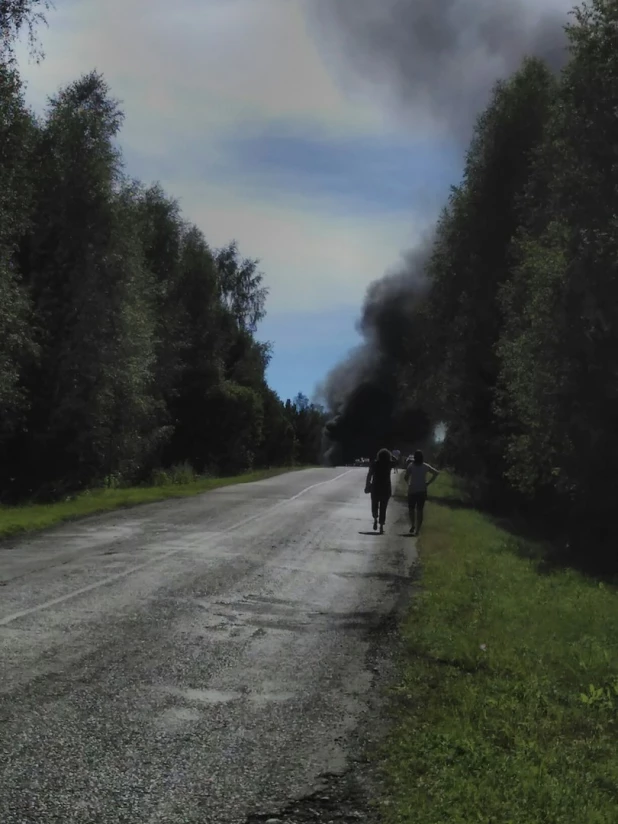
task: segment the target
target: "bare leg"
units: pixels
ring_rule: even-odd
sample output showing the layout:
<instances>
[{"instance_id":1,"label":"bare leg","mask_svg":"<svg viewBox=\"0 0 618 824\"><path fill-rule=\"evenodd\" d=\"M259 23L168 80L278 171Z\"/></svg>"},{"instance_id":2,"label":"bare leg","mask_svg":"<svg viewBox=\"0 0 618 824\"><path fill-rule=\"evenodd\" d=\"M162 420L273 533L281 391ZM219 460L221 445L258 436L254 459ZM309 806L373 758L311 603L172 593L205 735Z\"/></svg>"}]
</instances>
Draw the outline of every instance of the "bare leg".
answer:
<instances>
[{"instance_id":1,"label":"bare leg","mask_svg":"<svg viewBox=\"0 0 618 824\"><path fill-rule=\"evenodd\" d=\"M388 498L384 498L380 500L379 516L380 520L380 534L383 534L387 507L388 503Z\"/></svg>"}]
</instances>

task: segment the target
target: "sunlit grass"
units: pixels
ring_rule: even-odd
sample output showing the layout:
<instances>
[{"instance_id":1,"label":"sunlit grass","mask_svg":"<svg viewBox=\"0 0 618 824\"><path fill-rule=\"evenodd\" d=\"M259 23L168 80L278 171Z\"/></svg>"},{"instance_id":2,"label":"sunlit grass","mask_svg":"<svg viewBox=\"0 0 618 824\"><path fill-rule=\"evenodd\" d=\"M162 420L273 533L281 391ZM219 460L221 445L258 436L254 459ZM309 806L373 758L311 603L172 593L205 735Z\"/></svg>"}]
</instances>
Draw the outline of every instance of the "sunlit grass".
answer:
<instances>
[{"instance_id":1,"label":"sunlit grass","mask_svg":"<svg viewBox=\"0 0 618 824\"><path fill-rule=\"evenodd\" d=\"M75 519L97 513L175 498L180 498L192 496L225 486L258 481L291 471L288 467L255 471L232 477L199 479L189 483L175 483L153 486L91 490L65 501L43 505L38 504L10 507L0 506L0 538L24 532L43 529L62 522Z\"/></svg>"},{"instance_id":2,"label":"sunlit grass","mask_svg":"<svg viewBox=\"0 0 618 824\"><path fill-rule=\"evenodd\" d=\"M419 541L423 580L403 628L405 655L402 681L393 693L394 726L386 750L384 820L390 824L472 824L614 824L618 819L618 598L615 590L569 570L542 576L515 539L477 511L467 508L453 481L443 476L432 489L434 500L428 504L425 531Z\"/></svg>"}]
</instances>

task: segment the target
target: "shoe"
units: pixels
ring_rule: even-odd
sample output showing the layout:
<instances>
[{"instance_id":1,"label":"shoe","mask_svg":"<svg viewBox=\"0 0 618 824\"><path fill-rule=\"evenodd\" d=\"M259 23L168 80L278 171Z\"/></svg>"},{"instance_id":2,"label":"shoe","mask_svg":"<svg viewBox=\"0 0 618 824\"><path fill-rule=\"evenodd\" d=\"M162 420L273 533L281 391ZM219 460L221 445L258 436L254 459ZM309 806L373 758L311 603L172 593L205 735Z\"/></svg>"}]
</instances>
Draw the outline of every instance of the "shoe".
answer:
<instances>
[{"instance_id":1,"label":"shoe","mask_svg":"<svg viewBox=\"0 0 618 824\"><path fill-rule=\"evenodd\" d=\"M379 529L380 534L384 534L384 526L382 525L380 525L380 531Z\"/></svg>"},{"instance_id":2,"label":"shoe","mask_svg":"<svg viewBox=\"0 0 618 824\"><path fill-rule=\"evenodd\" d=\"M416 531L414 527L411 527L409 531L411 535L415 535Z\"/></svg>"},{"instance_id":3,"label":"shoe","mask_svg":"<svg viewBox=\"0 0 618 824\"><path fill-rule=\"evenodd\" d=\"M378 528L378 524L377 519L375 519L373 525L373 529L375 532Z\"/></svg>"}]
</instances>

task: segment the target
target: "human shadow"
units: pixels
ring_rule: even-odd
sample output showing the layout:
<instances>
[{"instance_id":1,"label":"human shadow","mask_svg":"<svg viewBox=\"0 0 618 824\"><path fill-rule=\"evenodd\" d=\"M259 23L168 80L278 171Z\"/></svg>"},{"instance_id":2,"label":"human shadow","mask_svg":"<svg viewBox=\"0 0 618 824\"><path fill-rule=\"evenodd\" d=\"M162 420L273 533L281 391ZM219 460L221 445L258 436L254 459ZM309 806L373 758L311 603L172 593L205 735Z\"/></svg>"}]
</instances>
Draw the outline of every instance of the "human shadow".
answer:
<instances>
[{"instance_id":1,"label":"human shadow","mask_svg":"<svg viewBox=\"0 0 618 824\"><path fill-rule=\"evenodd\" d=\"M601 523L589 525L582 535L570 529L559 511L532 505L519 503L497 497L491 501L474 500L466 495L460 497L454 496L429 497L428 502L433 505L458 510L478 510L490 521L509 536L508 549L519 557L530 562L540 575L551 575L568 569L574 570L594 580L618 587L618 554L615 550L615 542L612 528Z\"/></svg>"},{"instance_id":2,"label":"human shadow","mask_svg":"<svg viewBox=\"0 0 618 824\"><path fill-rule=\"evenodd\" d=\"M517 556L532 563L540 575L550 575L568 570L574 570L595 581L618 587L618 563L613 538L590 529L587 537L576 534L569 535L568 530L553 517L553 513L544 519L539 515L514 512L503 513L490 511L486 514L492 522L510 536L509 547Z\"/></svg>"},{"instance_id":3,"label":"human shadow","mask_svg":"<svg viewBox=\"0 0 618 824\"><path fill-rule=\"evenodd\" d=\"M359 533L357 534L375 537L381 537L379 532L369 532L359 531Z\"/></svg>"}]
</instances>

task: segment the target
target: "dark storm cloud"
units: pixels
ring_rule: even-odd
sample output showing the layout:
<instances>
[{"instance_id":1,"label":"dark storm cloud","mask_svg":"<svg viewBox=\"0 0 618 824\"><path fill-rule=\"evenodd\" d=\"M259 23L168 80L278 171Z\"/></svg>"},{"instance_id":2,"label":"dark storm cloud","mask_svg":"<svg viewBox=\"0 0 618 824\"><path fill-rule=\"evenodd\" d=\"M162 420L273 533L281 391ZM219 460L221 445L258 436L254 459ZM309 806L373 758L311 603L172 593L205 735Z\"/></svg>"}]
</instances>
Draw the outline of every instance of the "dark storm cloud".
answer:
<instances>
[{"instance_id":1,"label":"dark storm cloud","mask_svg":"<svg viewBox=\"0 0 618 824\"><path fill-rule=\"evenodd\" d=\"M430 118L441 128L455 130L455 135L467 141L476 116L486 103L491 88L497 79L508 76L520 63L524 55L541 57L557 68L564 60L566 5L562 8L513 0L491 0L309 0L310 15L327 59L341 70L342 76L356 84L367 81L381 85L387 96L403 115Z\"/></svg>"}]
</instances>

